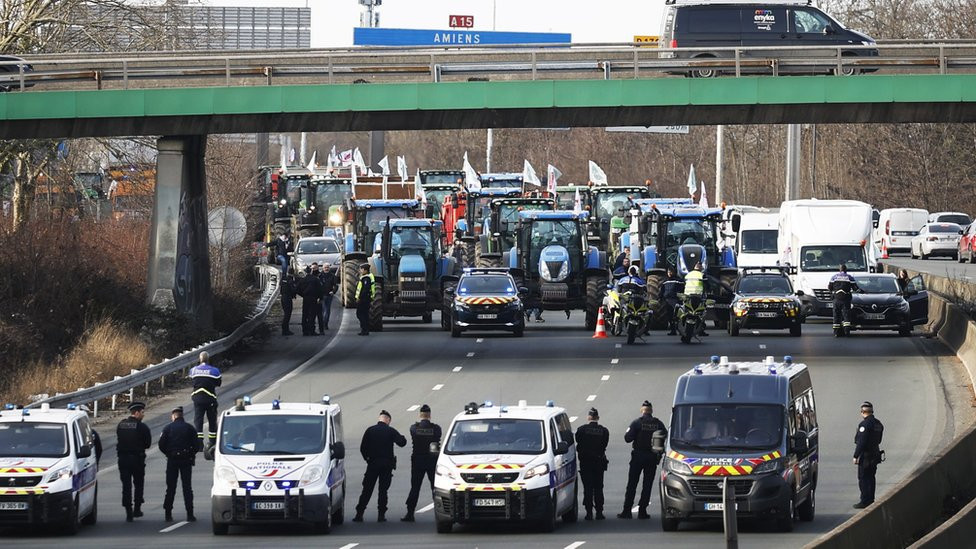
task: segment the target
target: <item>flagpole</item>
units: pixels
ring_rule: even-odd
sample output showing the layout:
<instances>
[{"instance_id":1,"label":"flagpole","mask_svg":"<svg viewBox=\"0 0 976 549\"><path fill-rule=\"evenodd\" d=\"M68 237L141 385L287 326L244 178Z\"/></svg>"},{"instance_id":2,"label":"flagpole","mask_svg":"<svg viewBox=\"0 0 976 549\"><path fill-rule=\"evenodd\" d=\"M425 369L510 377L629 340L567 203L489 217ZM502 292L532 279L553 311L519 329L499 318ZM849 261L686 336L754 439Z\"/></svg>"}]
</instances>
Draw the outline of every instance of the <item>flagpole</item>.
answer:
<instances>
[{"instance_id":1,"label":"flagpole","mask_svg":"<svg viewBox=\"0 0 976 549\"><path fill-rule=\"evenodd\" d=\"M487 129L486 144L486 166L485 173L491 173L491 161L493 142L493 131L492 127Z\"/></svg>"},{"instance_id":2,"label":"flagpole","mask_svg":"<svg viewBox=\"0 0 976 549\"><path fill-rule=\"evenodd\" d=\"M717 125L716 130L716 165L715 188L715 196L714 201L719 206L723 201L723 178L724 156L724 125Z\"/></svg>"}]
</instances>

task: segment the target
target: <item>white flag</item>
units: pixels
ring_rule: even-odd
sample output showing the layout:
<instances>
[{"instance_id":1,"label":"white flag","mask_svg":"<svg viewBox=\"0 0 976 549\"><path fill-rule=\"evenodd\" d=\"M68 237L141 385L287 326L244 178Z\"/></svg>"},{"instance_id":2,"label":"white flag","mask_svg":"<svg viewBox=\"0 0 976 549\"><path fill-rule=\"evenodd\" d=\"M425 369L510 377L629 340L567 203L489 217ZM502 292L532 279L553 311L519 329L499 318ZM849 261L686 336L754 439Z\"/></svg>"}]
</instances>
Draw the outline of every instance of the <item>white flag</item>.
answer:
<instances>
[{"instance_id":1,"label":"white flag","mask_svg":"<svg viewBox=\"0 0 976 549\"><path fill-rule=\"evenodd\" d=\"M694 195L697 190L697 186L695 174L694 167L695 166L691 165L687 183L687 187L690 195L693 200Z\"/></svg>"},{"instance_id":2,"label":"white flag","mask_svg":"<svg viewBox=\"0 0 976 549\"><path fill-rule=\"evenodd\" d=\"M405 158L404 156L397 156L397 172L401 179L401 181L405 181L408 176L408 169Z\"/></svg>"},{"instance_id":3,"label":"white flag","mask_svg":"<svg viewBox=\"0 0 976 549\"><path fill-rule=\"evenodd\" d=\"M329 154L328 163L328 167L338 167L339 165L338 155L337 154L335 145L333 145Z\"/></svg>"},{"instance_id":4,"label":"white flag","mask_svg":"<svg viewBox=\"0 0 976 549\"><path fill-rule=\"evenodd\" d=\"M556 188L558 179L562 174L556 167L551 164L548 164L547 171L547 188L553 198L556 194Z\"/></svg>"},{"instance_id":5,"label":"white flag","mask_svg":"<svg viewBox=\"0 0 976 549\"><path fill-rule=\"evenodd\" d=\"M361 153L358 148L353 149L352 158L352 164L359 168L363 174L367 174L367 167Z\"/></svg>"},{"instance_id":6,"label":"white flag","mask_svg":"<svg viewBox=\"0 0 976 549\"><path fill-rule=\"evenodd\" d=\"M340 167L347 167L353 165L354 158L353 154L353 150L349 149L341 152L338 158Z\"/></svg>"},{"instance_id":7,"label":"white flag","mask_svg":"<svg viewBox=\"0 0 976 549\"><path fill-rule=\"evenodd\" d=\"M524 160L523 177L523 184L528 184L537 186L541 187L541 182L538 177L534 169L531 165L528 160Z\"/></svg>"},{"instance_id":8,"label":"white flag","mask_svg":"<svg viewBox=\"0 0 976 549\"><path fill-rule=\"evenodd\" d=\"M285 146L281 146L280 151L280 171L284 174L287 170L287 152Z\"/></svg>"},{"instance_id":9,"label":"white flag","mask_svg":"<svg viewBox=\"0 0 976 549\"><path fill-rule=\"evenodd\" d=\"M377 164L381 169L382 175L387 176L390 174L390 170L389 166L388 157L384 156Z\"/></svg>"},{"instance_id":10,"label":"white flag","mask_svg":"<svg viewBox=\"0 0 976 549\"><path fill-rule=\"evenodd\" d=\"M422 209L426 210L427 206L427 196L420 179L419 169L418 167L417 173L414 179L415 193L415 197L420 201Z\"/></svg>"},{"instance_id":11,"label":"white flag","mask_svg":"<svg viewBox=\"0 0 976 549\"><path fill-rule=\"evenodd\" d=\"M703 180L701 183L701 190L699 204L700 208L708 208L708 202L705 182Z\"/></svg>"},{"instance_id":12,"label":"white flag","mask_svg":"<svg viewBox=\"0 0 976 549\"><path fill-rule=\"evenodd\" d=\"M581 199L578 186L575 190L574 203L574 213L578 215L583 212Z\"/></svg>"},{"instance_id":13,"label":"white flag","mask_svg":"<svg viewBox=\"0 0 976 549\"><path fill-rule=\"evenodd\" d=\"M316 172L315 171L316 165L316 153L317 152L313 151L313 154L307 166L308 171L312 173Z\"/></svg>"},{"instance_id":14,"label":"white flag","mask_svg":"<svg viewBox=\"0 0 976 549\"><path fill-rule=\"evenodd\" d=\"M481 185L480 178L475 170L469 162L467 152L465 152L463 158L463 169L465 176L465 188L471 192L477 192L481 190Z\"/></svg>"},{"instance_id":15,"label":"white flag","mask_svg":"<svg viewBox=\"0 0 976 549\"><path fill-rule=\"evenodd\" d=\"M602 168L592 161L589 161L589 180L594 185L608 185L607 177Z\"/></svg>"}]
</instances>

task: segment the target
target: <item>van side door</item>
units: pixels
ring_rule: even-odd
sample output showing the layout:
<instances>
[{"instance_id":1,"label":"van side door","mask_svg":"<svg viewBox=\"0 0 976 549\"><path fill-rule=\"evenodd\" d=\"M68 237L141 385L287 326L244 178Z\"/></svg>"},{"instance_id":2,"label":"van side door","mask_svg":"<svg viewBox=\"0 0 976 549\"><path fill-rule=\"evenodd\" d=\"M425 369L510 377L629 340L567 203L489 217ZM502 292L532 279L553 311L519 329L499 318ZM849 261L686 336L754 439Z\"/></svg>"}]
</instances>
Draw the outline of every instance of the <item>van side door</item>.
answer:
<instances>
[{"instance_id":1,"label":"van side door","mask_svg":"<svg viewBox=\"0 0 976 549\"><path fill-rule=\"evenodd\" d=\"M572 503L576 496L575 491L577 470L576 451L574 443L574 436L571 429L571 425L566 414L560 414L549 421L553 435L552 439L558 444L565 443L570 449L564 454L554 456L554 472L553 472L556 506L561 515ZM554 452L557 447L553 445Z\"/></svg>"},{"instance_id":2,"label":"van side door","mask_svg":"<svg viewBox=\"0 0 976 549\"><path fill-rule=\"evenodd\" d=\"M74 421L71 429L73 434L75 459L74 463L73 490L78 491L79 511L79 516L85 515L94 504L96 495L95 485L96 487L97 465L90 425L86 417Z\"/></svg>"}]
</instances>

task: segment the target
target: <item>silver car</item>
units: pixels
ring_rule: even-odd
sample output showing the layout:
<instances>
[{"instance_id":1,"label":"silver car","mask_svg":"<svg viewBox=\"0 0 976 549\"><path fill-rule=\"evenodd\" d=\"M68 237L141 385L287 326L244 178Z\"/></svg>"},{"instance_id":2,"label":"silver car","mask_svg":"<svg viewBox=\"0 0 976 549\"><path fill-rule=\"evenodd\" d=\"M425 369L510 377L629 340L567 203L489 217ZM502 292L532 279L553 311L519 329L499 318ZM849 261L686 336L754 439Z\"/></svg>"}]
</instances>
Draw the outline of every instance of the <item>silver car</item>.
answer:
<instances>
[{"instance_id":1,"label":"silver car","mask_svg":"<svg viewBox=\"0 0 976 549\"><path fill-rule=\"evenodd\" d=\"M335 270L341 261L341 253L337 239L329 237L306 237L300 239L292 255L291 265L294 269L296 274L301 275L305 268L316 262L320 266L326 263L330 264L330 270Z\"/></svg>"}]
</instances>

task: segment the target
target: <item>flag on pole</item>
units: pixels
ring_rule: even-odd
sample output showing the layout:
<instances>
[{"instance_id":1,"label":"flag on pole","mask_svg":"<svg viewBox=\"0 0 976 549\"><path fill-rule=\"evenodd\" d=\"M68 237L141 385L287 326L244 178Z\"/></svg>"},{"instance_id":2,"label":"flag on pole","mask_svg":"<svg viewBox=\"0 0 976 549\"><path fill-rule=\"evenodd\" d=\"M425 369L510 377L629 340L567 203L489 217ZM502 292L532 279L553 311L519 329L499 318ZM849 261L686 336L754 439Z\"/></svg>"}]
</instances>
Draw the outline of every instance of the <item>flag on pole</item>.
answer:
<instances>
[{"instance_id":1,"label":"flag on pole","mask_svg":"<svg viewBox=\"0 0 976 549\"><path fill-rule=\"evenodd\" d=\"M351 172L351 194L353 199L357 198L356 197L357 175L357 170L354 166Z\"/></svg>"},{"instance_id":2,"label":"flag on pole","mask_svg":"<svg viewBox=\"0 0 976 549\"><path fill-rule=\"evenodd\" d=\"M328 159L328 165L330 168L334 167L338 167L339 163L335 145L333 145L330 151Z\"/></svg>"},{"instance_id":3,"label":"flag on pole","mask_svg":"<svg viewBox=\"0 0 976 549\"><path fill-rule=\"evenodd\" d=\"M600 166L599 166L593 161L589 161L589 181L594 185L602 185L604 186L608 185L607 176Z\"/></svg>"},{"instance_id":4,"label":"flag on pole","mask_svg":"<svg viewBox=\"0 0 976 549\"><path fill-rule=\"evenodd\" d=\"M317 152L313 151L313 154L307 166L307 168L309 172L314 174L314 173L316 166L316 153Z\"/></svg>"},{"instance_id":5,"label":"flag on pole","mask_svg":"<svg viewBox=\"0 0 976 549\"><path fill-rule=\"evenodd\" d=\"M540 187L542 186L540 181L534 169L531 165L528 160L524 160L523 177L523 185L528 184Z\"/></svg>"},{"instance_id":6,"label":"flag on pole","mask_svg":"<svg viewBox=\"0 0 976 549\"><path fill-rule=\"evenodd\" d=\"M558 179L562 174L556 167L551 164L548 164L547 171L547 189L550 193L553 198L556 194L556 188Z\"/></svg>"},{"instance_id":7,"label":"flag on pole","mask_svg":"<svg viewBox=\"0 0 976 549\"><path fill-rule=\"evenodd\" d=\"M417 173L414 179L415 193L415 197L421 202L421 206L426 212L427 204L428 206L426 193L420 180L419 167Z\"/></svg>"},{"instance_id":8,"label":"flag on pole","mask_svg":"<svg viewBox=\"0 0 976 549\"><path fill-rule=\"evenodd\" d=\"M280 146L280 171L284 174L287 170L287 152L285 146Z\"/></svg>"},{"instance_id":9,"label":"flag on pole","mask_svg":"<svg viewBox=\"0 0 976 549\"><path fill-rule=\"evenodd\" d=\"M470 192L477 192L481 190L481 186L480 179L477 173L469 162L467 152L465 152L463 159L463 169L465 176L465 187Z\"/></svg>"},{"instance_id":10,"label":"flag on pole","mask_svg":"<svg viewBox=\"0 0 976 549\"><path fill-rule=\"evenodd\" d=\"M356 167L360 169L362 174L366 174L368 169L365 162L363 157L358 147L353 150L352 157L352 162Z\"/></svg>"},{"instance_id":11,"label":"flag on pole","mask_svg":"<svg viewBox=\"0 0 976 549\"><path fill-rule=\"evenodd\" d=\"M691 165L689 174L687 182L687 186L690 196L693 200L694 195L697 190L697 186L695 172L694 167L695 166Z\"/></svg>"},{"instance_id":12,"label":"flag on pole","mask_svg":"<svg viewBox=\"0 0 976 549\"><path fill-rule=\"evenodd\" d=\"M382 175L386 176L390 175L390 170L388 158L389 157L385 156L376 164L381 168Z\"/></svg>"},{"instance_id":13,"label":"flag on pole","mask_svg":"<svg viewBox=\"0 0 976 549\"><path fill-rule=\"evenodd\" d=\"M583 212L581 199L578 186L575 190L574 203L574 213L578 215Z\"/></svg>"},{"instance_id":14,"label":"flag on pole","mask_svg":"<svg viewBox=\"0 0 976 549\"><path fill-rule=\"evenodd\" d=\"M406 180L408 176L408 169L405 158L404 156L397 156L397 172L400 177L402 182Z\"/></svg>"},{"instance_id":15,"label":"flag on pole","mask_svg":"<svg viewBox=\"0 0 976 549\"><path fill-rule=\"evenodd\" d=\"M701 190L699 204L700 208L708 208L708 203L706 187L704 180L701 183Z\"/></svg>"},{"instance_id":16,"label":"flag on pole","mask_svg":"<svg viewBox=\"0 0 976 549\"><path fill-rule=\"evenodd\" d=\"M341 152L338 157L339 165L341 167L348 167L353 165L354 159L354 151L350 149Z\"/></svg>"}]
</instances>

